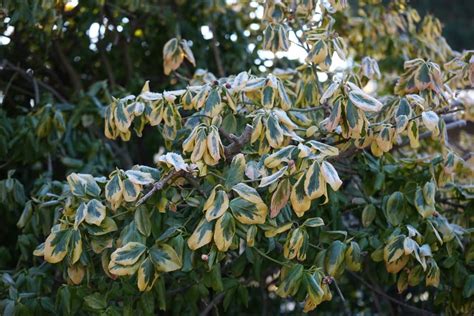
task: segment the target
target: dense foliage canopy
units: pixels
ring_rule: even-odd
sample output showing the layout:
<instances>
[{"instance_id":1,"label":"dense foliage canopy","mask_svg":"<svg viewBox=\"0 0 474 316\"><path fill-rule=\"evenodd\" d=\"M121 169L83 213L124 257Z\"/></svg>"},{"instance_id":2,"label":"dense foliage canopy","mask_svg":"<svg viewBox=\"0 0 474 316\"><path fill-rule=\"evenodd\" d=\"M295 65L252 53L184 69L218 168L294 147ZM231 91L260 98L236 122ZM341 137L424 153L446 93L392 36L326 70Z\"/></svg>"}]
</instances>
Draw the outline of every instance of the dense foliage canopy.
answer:
<instances>
[{"instance_id":1,"label":"dense foliage canopy","mask_svg":"<svg viewBox=\"0 0 474 316\"><path fill-rule=\"evenodd\" d=\"M0 201L6 226L15 224L20 233L7 226L1 256L0 310L6 315L81 314L239 314L301 313L315 311L323 313L426 313L471 314L474 309L473 181L472 142L461 130L474 116L473 101L462 92L474 86L474 51L454 52L443 37L441 23L433 16L422 17L404 1L363 0L348 4L346 0L242 1L173 1L143 2L134 0L117 3L110 1L55 2L51 1L7 3L2 12L5 25L13 27L2 64L6 79L0 115L0 157L6 178L0 182ZM13 62L16 54L27 55L28 69ZM296 51L305 53L301 59L292 58Z\"/></svg>"}]
</instances>

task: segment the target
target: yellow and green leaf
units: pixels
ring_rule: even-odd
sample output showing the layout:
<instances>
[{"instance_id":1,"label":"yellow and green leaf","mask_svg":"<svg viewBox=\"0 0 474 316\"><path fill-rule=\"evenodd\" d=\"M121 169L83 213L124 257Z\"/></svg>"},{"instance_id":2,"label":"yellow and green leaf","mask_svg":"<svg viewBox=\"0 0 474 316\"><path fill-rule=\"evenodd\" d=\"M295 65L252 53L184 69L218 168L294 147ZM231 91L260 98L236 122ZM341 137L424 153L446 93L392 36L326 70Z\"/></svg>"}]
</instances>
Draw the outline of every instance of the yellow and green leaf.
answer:
<instances>
[{"instance_id":1,"label":"yellow and green leaf","mask_svg":"<svg viewBox=\"0 0 474 316\"><path fill-rule=\"evenodd\" d=\"M187 242L188 246L191 250L195 250L200 248L206 245L212 241L214 224L213 222L208 222L206 218L202 218L201 220L195 229L193 233L189 238Z\"/></svg>"},{"instance_id":2,"label":"yellow and green leaf","mask_svg":"<svg viewBox=\"0 0 474 316\"><path fill-rule=\"evenodd\" d=\"M130 266L136 263L146 251L146 246L138 242L130 242L125 245L115 250L111 255L111 261L119 265L126 266Z\"/></svg>"},{"instance_id":3,"label":"yellow and green leaf","mask_svg":"<svg viewBox=\"0 0 474 316\"><path fill-rule=\"evenodd\" d=\"M219 191L215 191L215 195L209 198L206 202L205 208L204 210L206 213L206 219L210 222L216 219L221 217L229 207L229 199L226 192L222 190L217 190ZM210 199L212 197L212 203L209 203Z\"/></svg>"},{"instance_id":4,"label":"yellow and green leaf","mask_svg":"<svg viewBox=\"0 0 474 316\"><path fill-rule=\"evenodd\" d=\"M228 212L225 213L218 219L215 225L214 232L214 241L218 250L224 252L228 250L232 243L232 240L235 234L235 222L233 216Z\"/></svg>"},{"instance_id":5,"label":"yellow and green leaf","mask_svg":"<svg viewBox=\"0 0 474 316\"><path fill-rule=\"evenodd\" d=\"M169 272L177 270L181 268L182 264L181 260L176 252L174 248L167 244L159 244L150 248L149 252L149 256L156 268L160 272Z\"/></svg>"},{"instance_id":6,"label":"yellow and green leaf","mask_svg":"<svg viewBox=\"0 0 474 316\"><path fill-rule=\"evenodd\" d=\"M138 270L137 277L137 284L139 291L149 291L154 285L159 276L159 274L156 269L155 266L150 258L146 258L141 264Z\"/></svg>"}]
</instances>

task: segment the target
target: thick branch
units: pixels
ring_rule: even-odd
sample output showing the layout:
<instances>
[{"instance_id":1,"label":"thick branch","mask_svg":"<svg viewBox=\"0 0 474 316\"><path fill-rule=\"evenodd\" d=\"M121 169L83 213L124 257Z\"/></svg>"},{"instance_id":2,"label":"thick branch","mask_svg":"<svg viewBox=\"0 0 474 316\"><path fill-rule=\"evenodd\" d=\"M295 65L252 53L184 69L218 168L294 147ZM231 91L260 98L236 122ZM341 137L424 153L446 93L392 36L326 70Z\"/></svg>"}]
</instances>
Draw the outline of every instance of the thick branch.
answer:
<instances>
[{"instance_id":1,"label":"thick branch","mask_svg":"<svg viewBox=\"0 0 474 316\"><path fill-rule=\"evenodd\" d=\"M240 153L242 148L250 141L251 136L253 129L254 128L250 125L246 125L245 129L239 137L236 136L228 133L222 129L218 129L221 134L221 135L228 139L231 143L228 145L224 147L224 151L226 159L232 158L235 154Z\"/></svg>"},{"instance_id":2,"label":"thick branch","mask_svg":"<svg viewBox=\"0 0 474 316\"><path fill-rule=\"evenodd\" d=\"M170 172L159 181L155 183L154 184L151 190L146 194L137 202L136 206L138 206L142 204L152 196L155 192L160 190L170 181L185 174L185 170L181 170L177 171L175 170L171 172Z\"/></svg>"},{"instance_id":3,"label":"thick branch","mask_svg":"<svg viewBox=\"0 0 474 316\"><path fill-rule=\"evenodd\" d=\"M214 307L218 305L220 301L224 298L225 292L220 292L222 293L217 294L213 299L200 314L200 316L206 316Z\"/></svg>"}]
</instances>

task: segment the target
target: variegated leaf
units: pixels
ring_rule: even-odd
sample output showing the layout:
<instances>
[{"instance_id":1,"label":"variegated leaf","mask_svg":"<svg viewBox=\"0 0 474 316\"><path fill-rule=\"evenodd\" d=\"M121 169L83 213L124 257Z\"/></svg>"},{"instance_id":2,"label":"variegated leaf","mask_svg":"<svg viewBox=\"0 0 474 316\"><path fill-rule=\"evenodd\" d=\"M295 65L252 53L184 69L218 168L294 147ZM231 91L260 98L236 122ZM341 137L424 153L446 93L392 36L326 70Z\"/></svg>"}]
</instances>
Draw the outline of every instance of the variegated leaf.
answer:
<instances>
[{"instance_id":1,"label":"variegated leaf","mask_svg":"<svg viewBox=\"0 0 474 316\"><path fill-rule=\"evenodd\" d=\"M284 136L283 131L276 116L275 115L271 113L267 119L266 124L266 138L271 147L276 148L280 148L282 145L284 140Z\"/></svg>"},{"instance_id":2,"label":"variegated leaf","mask_svg":"<svg viewBox=\"0 0 474 316\"><path fill-rule=\"evenodd\" d=\"M226 192L222 190L217 190L219 191L216 191L211 204L209 204L209 198L207 201L205 207L206 217L207 221L211 222L212 221L222 216L228 208L229 206L229 199Z\"/></svg>"},{"instance_id":3,"label":"variegated leaf","mask_svg":"<svg viewBox=\"0 0 474 316\"><path fill-rule=\"evenodd\" d=\"M297 216L300 217L310 208L311 204L311 200L305 193L304 186L305 178L304 174L299 177L296 183L293 187L290 195L290 199L292 207Z\"/></svg>"},{"instance_id":4,"label":"variegated leaf","mask_svg":"<svg viewBox=\"0 0 474 316\"><path fill-rule=\"evenodd\" d=\"M293 145L289 145L277 151L269 156L265 158L264 162L265 166L271 169L278 167L281 163L286 162L288 162L291 158L292 154L296 147Z\"/></svg>"},{"instance_id":5,"label":"variegated leaf","mask_svg":"<svg viewBox=\"0 0 474 316\"><path fill-rule=\"evenodd\" d=\"M312 165L309 167L305 177L304 186L304 191L309 199L315 199L320 197L325 194L326 190L326 183L323 175L320 171L320 167L318 162L314 161Z\"/></svg>"},{"instance_id":6,"label":"variegated leaf","mask_svg":"<svg viewBox=\"0 0 474 316\"><path fill-rule=\"evenodd\" d=\"M387 244L384 249L384 259L386 263L391 263L398 259L403 255L404 255L404 241L406 236L404 235L398 235L393 237L392 237Z\"/></svg>"},{"instance_id":7,"label":"variegated leaf","mask_svg":"<svg viewBox=\"0 0 474 316\"><path fill-rule=\"evenodd\" d=\"M123 197L122 195L123 191L123 182L120 178L118 174L115 174L107 183L105 189L105 196L108 202L111 203L112 209L114 210L118 208L120 204Z\"/></svg>"},{"instance_id":8,"label":"variegated leaf","mask_svg":"<svg viewBox=\"0 0 474 316\"><path fill-rule=\"evenodd\" d=\"M126 178L123 182L123 197L126 202L132 202L136 201L141 191L142 187L141 185L133 183L133 182Z\"/></svg>"},{"instance_id":9,"label":"variegated leaf","mask_svg":"<svg viewBox=\"0 0 474 316\"><path fill-rule=\"evenodd\" d=\"M127 170L125 173L130 181L134 183L135 184L143 185L147 185L153 183L154 181L153 177L148 173L143 172L138 170Z\"/></svg>"},{"instance_id":10,"label":"variegated leaf","mask_svg":"<svg viewBox=\"0 0 474 316\"><path fill-rule=\"evenodd\" d=\"M272 218L277 217L283 207L285 207L288 202L290 196L291 190L291 185L289 179L283 179L278 185L272 196L271 202L270 213L270 217Z\"/></svg>"},{"instance_id":11,"label":"variegated leaf","mask_svg":"<svg viewBox=\"0 0 474 316\"><path fill-rule=\"evenodd\" d=\"M64 230L52 231L45 241L44 254L44 258L47 262L52 263L57 263L63 260L66 255L67 255L72 231L68 229L62 229Z\"/></svg>"},{"instance_id":12,"label":"variegated leaf","mask_svg":"<svg viewBox=\"0 0 474 316\"><path fill-rule=\"evenodd\" d=\"M325 180L331 187L334 191L338 190L342 184L342 183L336 170L329 162L325 161L323 161L321 167L321 172Z\"/></svg>"},{"instance_id":13,"label":"variegated leaf","mask_svg":"<svg viewBox=\"0 0 474 316\"><path fill-rule=\"evenodd\" d=\"M139 291L149 291L154 285L159 276L159 274L156 269L155 266L150 258L146 258L141 264L138 269L137 278L137 284Z\"/></svg>"},{"instance_id":14,"label":"variegated leaf","mask_svg":"<svg viewBox=\"0 0 474 316\"><path fill-rule=\"evenodd\" d=\"M285 166L276 172L268 176L262 178L260 183L259 185L260 189L262 187L266 187L272 184L282 177L288 168L289 167Z\"/></svg>"},{"instance_id":15,"label":"variegated leaf","mask_svg":"<svg viewBox=\"0 0 474 316\"><path fill-rule=\"evenodd\" d=\"M347 247L343 242L337 240L332 242L328 249L328 251L325 260L325 265L326 271L329 275L334 276L339 272L340 267L344 261L345 252Z\"/></svg>"},{"instance_id":16,"label":"variegated leaf","mask_svg":"<svg viewBox=\"0 0 474 316\"><path fill-rule=\"evenodd\" d=\"M181 260L176 252L173 247L167 244L159 244L150 248L149 253L150 258L158 271L161 272L169 272L177 270L181 268L182 264Z\"/></svg>"},{"instance_id":17,"label":"variegated leaf","mask_svg":"<svg viewBox=\"0 0 474 316\"><path fill-rule=\"evenodd\" d=\"M88 224L92 224L98 226L101 224L104 219L106 215L106 208L99 200L93 199L87 203L87 211L86 213L85 220Z\"/></svg>"},{"instance_id":18,"label":"variegated leaf","mask_svg":"<svg viewBox=\"0 0 474 316\"><path fill-rule=\"evenodd\" d=\"M187 242L188 246L191 250L195 250L200 248L206 245L212 241L214 224L213 222L208 222L206 218L203 218L199 223L195 229L193 233L189 238Z\"/></svg>"},{"instance_id":19,"label":"variegated leaf","mask_svg":"<svg viewBox=\"0 0 474 316\"><path fill-rule=\"evenodd\" d=\"M352 90L349 94L349 98L353 103L354 105L364 111L371 112L379 112L383 106L381 102L365 93L361 90Z\"/></svg>"},{"instance_id":20,"label":"variegated leaf","mask_svg":"<svg viewBox=\"0 0 474 316\"><path fill-rule=\"evenodd\" d=\"M130 242L125 245L115 250L111 255L111 261L119 265L125 266L129 266L135 264L139 260L146 250L146 246L140 243L136 242Z\"/></svg>"},{"instance_id":21,"label":"variegated leaf","mask_svg":"<svg viewBox=\"0 0 474 316\"><path fill-rule=\"evenodd\" d=\"M232 243L232 240L235 234L235 222L233 216L227 211L226 213L218 219L215 225L214 234L214 241L218 250L224 252L228 250Z\"/></svg>"},{"instance_id":22,"label":"variegated leaf","mask_svg":"<svg viewBox=\"0 0 474 316\"><path fill-rule=\"evenodd\" d=\"M260 203L264 203L257 191L253 188L243 183L240 183L233 186L232 190L236 192L240 197L252 203L256 204Z\"/></svg>"},{"instance_id":23,"label":"variegated leaf","mask_svg":"<svg viewBox=\"0 0 474 316\"><path fill-rule=\"evenodd\" d=\"M82 243L82 238L80 230L74 229L71 233L70 243L69 248L70 246L70 264L74 264L78 262L81 256L83 250Z\"/></svg>"},{"instance_id":24,"label":"variegated leaf","mask_svg":"<svg viewBox=\"0 0 474 316\"><path fill-rule=\"evenodd\" d=\"M243 224L262 224L265 222L268 211L267 206L263 203L255 203L239 197L232 199L229 205L236 219Z\"/></svg>"}]
</instances>

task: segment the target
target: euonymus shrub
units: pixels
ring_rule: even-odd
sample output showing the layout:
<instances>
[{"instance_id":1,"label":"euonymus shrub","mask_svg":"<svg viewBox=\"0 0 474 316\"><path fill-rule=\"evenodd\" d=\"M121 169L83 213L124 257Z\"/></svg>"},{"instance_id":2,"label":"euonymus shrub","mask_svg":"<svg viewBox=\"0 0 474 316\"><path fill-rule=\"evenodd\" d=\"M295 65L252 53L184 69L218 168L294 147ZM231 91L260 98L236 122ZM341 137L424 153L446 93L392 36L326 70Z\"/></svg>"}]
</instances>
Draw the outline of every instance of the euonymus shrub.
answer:
<instances>
[{"instance_id":1,"label":"euonymus shrub","mask_svg":"<svg viewBox=\"0 0 474 316\"><path fill-rule=\"evenodd\" d=\"M61 189L49 194L46 200L54 201L55 221L48 236L33 253L56 265L69 285L92 284L108 279L120 284L135 284L137 291L152 293L164 310L175 298L166 296L166 288L177 292L195 288L194 297L208 298L210 288L229 307L236 292L245 305L248 300L248 288L260 286L265 296L291 298L307 313L324 302L343 298L348 276L364 282L357 285L371 291L375 273L380 286L392 286L406 299L429 294L429 301L450 313L467 313L473 309L474 288L472 230L473 201L472 170L448 141L448 130L472 116L472 107L456 99L456 90L474 84L474 54L471 50L460 54L451 51L442 37L438 20L431 17L422 19L401 1L396 1L387 8L374 4L383 20L375 35L373 24L347 19L350 9L345 1L266 1L264 14L263 48L274 52L287 50L290 45L289 32L297 31L300 46L308 51L306 62L295 68L257 74L245 72L221 78L199 70L183 89L151 92L147 82L139 94L116 99L108 106L105 116L105 137L130 141L133 133L140 136L148 124L156 128L147 132L161 133L166 152L156 157L154 166L135 165L131 170L116 169L106 176L71 173ZM388 65L381 70L377 61L383 60L385 52L380 41L368 42L364 48L350 46L373 36L398 37L402 32L408 40L393 48L405 57L403 73ZM163 50L165 74L176 71L185 58L195 63L188 41L176 38L169 41ZM344 69L332 67L336 57L349 62ZM374 11L361 12L367 21L374 21ZM124 299L115 306L135 306L133 300ZM361 51L372 52L371 56L360 55ZM439 49L434 57L432 47Z\"/></svg>"}]
</instances>

